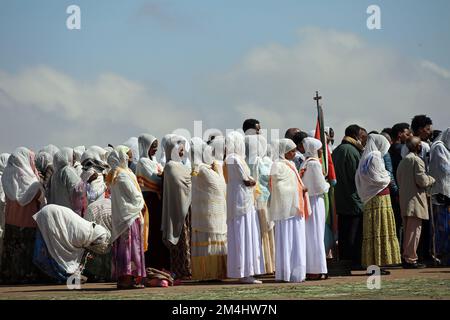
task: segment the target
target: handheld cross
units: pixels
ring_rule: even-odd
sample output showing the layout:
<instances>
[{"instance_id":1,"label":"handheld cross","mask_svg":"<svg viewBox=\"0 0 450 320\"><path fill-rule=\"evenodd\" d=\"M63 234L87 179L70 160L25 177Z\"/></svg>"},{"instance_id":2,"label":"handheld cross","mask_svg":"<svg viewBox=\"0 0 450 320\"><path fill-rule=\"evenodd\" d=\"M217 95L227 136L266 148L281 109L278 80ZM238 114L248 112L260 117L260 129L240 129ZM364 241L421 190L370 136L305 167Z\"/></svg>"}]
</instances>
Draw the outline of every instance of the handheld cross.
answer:
<instances>
[{"instance_id":1,"label":"handheld cross","mask_svg":"<svg viewBox=\"0 0 450 320\"><path fill-rule=\"evenodd\" d=\"M320 100L322 99L322 96L319 96L319 92L317 90L316 92L316 96L312 98L316 101L317 107L319 107Z\"/></svg>"}]
</instances>

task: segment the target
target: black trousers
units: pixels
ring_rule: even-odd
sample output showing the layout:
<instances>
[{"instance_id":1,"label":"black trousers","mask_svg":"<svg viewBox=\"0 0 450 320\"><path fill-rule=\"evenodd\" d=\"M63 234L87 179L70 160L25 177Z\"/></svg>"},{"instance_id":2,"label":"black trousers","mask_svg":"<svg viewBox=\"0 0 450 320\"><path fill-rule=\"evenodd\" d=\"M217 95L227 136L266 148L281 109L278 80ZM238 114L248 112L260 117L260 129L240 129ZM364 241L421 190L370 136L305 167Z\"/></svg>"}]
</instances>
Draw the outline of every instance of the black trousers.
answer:
<instances>
[{"instance_id":1,"label":"black trousers","mask_svg":"<svg viewBox=\"0 0 450 320\"><path fill-rule=\"evenodd\" d=\"M391 193L391 202L395 220L396 226L396 233L400 246L400 250L402 254L403 248L402 244L403 232L403 224L401 215L400 204L398 200L398 197L394 196Z\"/></svg>"},{"instance_id":2,"label":"black trousers","mask_svg":"<svg viewBox=\"0 0 450 320\"><path fill-rule=\"evenodd\" d=\"M339 258L341 260L352 260L352 268L361 268L362 241L363 223L363 218L361 214L360 216L344 215L340 214L338 217L338 236Z\"/></svg>"}]
</instances>

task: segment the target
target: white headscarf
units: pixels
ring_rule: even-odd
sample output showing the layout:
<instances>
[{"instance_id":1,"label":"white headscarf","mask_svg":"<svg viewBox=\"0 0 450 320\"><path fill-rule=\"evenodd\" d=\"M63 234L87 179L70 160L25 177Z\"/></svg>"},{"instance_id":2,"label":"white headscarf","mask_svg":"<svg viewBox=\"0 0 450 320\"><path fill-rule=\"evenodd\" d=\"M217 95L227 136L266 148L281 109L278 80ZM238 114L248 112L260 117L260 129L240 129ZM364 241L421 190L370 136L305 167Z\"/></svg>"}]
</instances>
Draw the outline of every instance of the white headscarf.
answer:
<instances>
[{"instance_id":1,"label":"white headscarf","mask_svg":"<svg viewBox=\"0 0 450 320\"><path fill-rule=\"evenodd\" d=\"M107 159L106 154L107 156L107 150L101 147L97 146L91 146L84 152L81 158L81 163L82 163L87 159L94 159L102 162L106 164L107 163Z\"/></svg>"},{"instance_id":2,"label":"white headscarf","mask_svg":"<svg viewBox=\"0 0 450 320\"><path fill-rule=\"evenodd\" d=\"M7 164L8 159L10 155L11 154L6 153L2 153L1 155L0 153L0 202L5 202L5 195L3 190L3 186L1 180L5 168ZM3 212L0 212L0 216L2 213Z\"/></svg>"},{"instance_id":3,"label":"white headscarf","mask_svg":"<svg viewBox=\"0 0 450 320\"><path fill-rule=\"evenodd\" d=\"M430 160L429 169L430 175L434 177L436 181L432 188L432 194L442 194L450 198L450 128L443 131L433 144L432 144L430 152Z\"/></svg>"},{"instance_id":4,"label":"white headscarf","mask_svg":"<svg viewBox=\"0 0 450 320\"><path fill-rule=\"evenodd\" d=\"M226 138L226 151L227 155L231 154L235 154L238 155L243 161L245 158L245 137L241 133L237 131L232 131L234 132L229 133Z\"/></svg>"},{"instance_id":5,"label":"white headscarf","mask_svg":"<svg viewBox=\"0 0 450 320\"><path fill-rule=\"evenodd\" d=\"M170 161L174 161L181 162L185 158L186 154L188 151L188 149L186 145L186 139L183 137L176 135L172 135L166 140L164 149L165 153L165 159L167 164ZM184 148L185 153L181 159L179 155L179 150L182 145Z\"/></svg>"},{"instance_id":6,"label":"white headscarf","mask_svg":"<svg viewBox=\"0 0 450 320\"><path fill-rule=\"evenodd\" d=\"M193 137L190 142L191 146L192 182L191 226L194 230L203 232L225 234L227 229L226 222L227 215L226 206L226 186L224 178L217 172L212 169L210 165L212 161L211 147L206 144L200 137Z\"/></svg>"},{"instance_id":7,"label":"white headscarf","mask_svg":"<svg viewBox=\"0 0 450 320\"><path fill-rule=\"evenodd\" d=\"M140 158L138 163L136 167L136 175L140 186L143 192L144 191L160 192L161 182L161 177L157 175L162 173L163 167L155 160L150 158L148 153L152 145L156 140L154 136L147 134L143 134L138 138Z\"/></svg>"},{"instance_id":8,"label":"white headscarf","mask_svg":"<svg viewBox=\"0 0 450 320\"><path fill-rule=\"evenodd\" d=\"M45 173L48 167L49 166L53 164L53 156L50 156L52 155L48 153L43 151L40 151L37 155L35 159L36 168L43 174Z\"/></svg>"},{"instance_id":9,"label":"white headscarf","mask_svg":"<svg viewBox=\"0 0 450 320\"><path fill-rule=\"evenodd\" d=\"M271 221L275 221L284 220L296 216L301 216L305 214L302 190L303 184L298 172L295 167L294 163L285 159L285 154L290 151L296 149L295 143L290 139L281 139L273 142L278 148L278 159L273 163L271 171L271 196L269 204L269 213ZM310 214L309 208L306 214Z\"/></svg>"},{"instance_id":10,"label":"white headscarf","mask_svg":"<svg viewBox=\"0 0 450 320\"><path fill-rule=\"evenodd\" d=\"M139 149L138 138L136 137L132 137L122 144L130 148L132 153L132 160L131 158L132 163L137 164L137 163L139 159Z\"/></svg>"},{"instance_id":11,"label":"white headscarf","mask_svg":"<svg viewBox=\"0 0 450 320\"><path fill-rule=\"evenodd\" d=\"M52 157L59 151L59 148L54 145L50 144L42 148L39 152L45 152L49 153Z\"/></svg>"},{"instance_id":12,"label":"white headscarf","mask_svg":"<svg viewBox=\"0 0 450 320\"><path fill-rule=\"evenodd\" d=\"M203 153L207 145L201 138L197 137L193 137L190 142L190 149L191 161L192 169L195 170L200 164L204 163L204 160Z\"/></svg>"},{"instance_id":13,"label":"white headscarf","mask_svg":"<svg viewBox=\"0 0 450 320\"><path fill-rule=\"evenodd\" d=\"M149 158L149 157L148 153L151 147L155 140L157 140L153 135L147 134L143 134L138 137L139 159L145 158Z\"/></svg>"},{"instance_id":14,"label":"white headscarf","mask_svg":"<svg viewBox=\"0 0 450 320\"><path fill-rule=\"evenodd\" d=\"M174 134L168 134L164 136L161 141L161 151L160 156L158 162L164 167L167 161L166 156L166 145L169 140L173 137L177 135Z\"/></svg>"},{"instance_id":15,"label":"white headscarf","mask_svg":"<svg viewBox=\"0 0 450 320\"><path fill-rule=\"evenodd\" d=\"M287 139L283 138L285 139L280 139L278 142L278 149L279 153L278 155L279 159L285 159L285 154L297 148L296 144L290 139Z\"/></svg>"},{"instance_id":16,"label":"white headscarf","mask_svg":"<svg viewBox=\"0 0 450 320\"><path fill-rule=\"evenodd\" d=\"M357 191L363 203L366 203L389 185L391 181L389 173L385 168L383 157L388 151L390 146L389 141L384 136L377 134L369 134L366 146L359 163L355 178Z\"/></svg>"},{"instance_id":17,"label":"white headscarf","mask_svg":"<svg viewBox=\"0 0 450 320\"><path fill-rule=\"evenodd\" d=\"M305 157L307 157L306 161L302 163L301 169L304 169L303 173L302 180L308 190L309 196L314 196L321 195L328 192L330 185L326 181L323 174L321 162L318 159L318 151L322 146L321 141L317 139L308 137L303 140L303 146L305 150Z\"/></svg>"},{"instance_id":18,"label":"white headscarf","mask_svg":"<svg viewBox=\"0 0 450 320\"><path fill-rule=\"evenodd\" d=\"M67 166L73 167L73 150L72 148L64 147L55 154L53 158L53 162L55 170L55 172L60 170Z\"/></svg>"},{"instance_id":19,"label":"white headscarf","mask_svg":"<svg viewBox=\"0 0 450 320\"><path fill-rule=\"evenodd\" d=\"M251 170L251 174L255 179L258 185L259 193L257 193L256 201L257 209L266 209L267 200L270 198L269 184L270 172L273 161L267 155L268 144L266 139L261 135L247 135L245 138L248 164ZM267 210L263 210L266 215L266 221L268 221Z\"/></svg>"},{"instance_id":20,"label":"white headscarf","mask_svg":"<svg viewBox=\"0 0 450 320\"><path fill-rule=\"evenodd\" d=\"M55 205L47 205L33 216L34 220L36 221L50 255L68 274L73 274L79 268L85 249L91 249L91 246L101 246L105 252L110 245L110 235L109 231L100 225L97 225L84 219L67 207Z\"/></svg>"},{"instance_id":21,"label":"white headscarf","mask_svg":"<svg viewBox=\"0 0 450 320\"><path fill-rule=\"evenodd\" d=\"M216 136L214 140L212 141L210 145L212 148L214 159L220 163L223 163L225 152L225 143L226 145L225 137L223 136Z\"/></svg>"},{"instance_id":22,"label":"white headscarf","mask_svg":"<svg viewBox=\"0 0 450 320\"><path fill-rule=\"evenodd\" d=\"M81 164L81 159L83 154L86 150L85 146L78 146L74 148L73 149L75 160L76 162L80 162Z\"/></svg>"},{"instance_id":23,"label":"white headscarf","mask_svg":"<svg viewBox=\"0 0 450 320\"><path fill-rule=\"evenodd\" d=\"M3 172L2 181L4 192L7 198L12 201L17 201L22 207L30 203L40 191L43 198L44 194L43 188L39 180L39 176L36 169L34 161L34 153L30 150L24 147L17 148L9 158L6 166Z\"/></svg>"},{"instance_id":24,"label":"white headscarf","mask_svg":"<svg viewBox=\"0 0 450 320\"><path fill-rule=\"evenodd\" d=\"M262 160L262 158L266 156L267 152L267 140L261 135L248 135L246 136L245 137L245 144L247 156L246 158L249 165L251 166L257 164L258 161Z\"/></svg>"},{"instance_id":25,"label":"white headscarf","mask_svg":"<svg viewBox=\"0 0 450 320\"><path fill-rule=\"evenodd\" d=\"M111 170L108 174L113 176L110 188L111 188L111 193L112 227L111 242L113 242L133 224L135 220L141 216L141 211L145 204L142 193L137 183L136 177L134 175L128 168L128 155L122 150L113 150L107 159Z\"/></svg>"},{"instance_id":26,"label":"white headscarf","mask_svg":"<svg viewBox=\"0 0 450 320\"><path fill-rule=\"evenodd\" d=\"M318 156L318 150L321 149L322 145L322 142L319 140L314 138L308 137L302 141L302 143L305 150L304 156L307 157L305 158L312 157L317 158Z\"/></svg>"},{"instance_id":27,"label":"white headscarf","mask_svg":"<svg viewBox=\"0 0 450 320\"><path fill-rule=\"evenodd\" d=\"M50 192L50 203L68 207L80 213L81 215L82 205L80 198L84 191L81 178L78 174L73 166L73 149L67 147L59 150L55 155L53 159L54 173L52 176Z\"/></svg>"}]
</instances>

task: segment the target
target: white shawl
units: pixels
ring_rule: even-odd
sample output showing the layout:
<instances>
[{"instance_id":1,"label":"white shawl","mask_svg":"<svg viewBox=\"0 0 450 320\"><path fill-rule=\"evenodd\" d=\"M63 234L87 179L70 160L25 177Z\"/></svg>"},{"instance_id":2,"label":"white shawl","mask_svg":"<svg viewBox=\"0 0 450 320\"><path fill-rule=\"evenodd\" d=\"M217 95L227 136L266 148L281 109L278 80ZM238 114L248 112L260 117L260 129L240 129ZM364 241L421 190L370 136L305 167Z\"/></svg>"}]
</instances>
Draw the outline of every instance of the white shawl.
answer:
<instances>
[{"instance_id":1,"label":"white shawl","mask_svg":"<svg viewBox=\"0 0 450 320\"><path fill-rule=\"evenodd\" d=\"M39 180L39 176L35 167L34 158L34 153L28 149L23 147L20 147L14 151L12 155L8 159L8 161L2 176L2 183L5 195L9 200L18 202L22 206L29 204L34 198L41 190L41 198L43 198L45 193Z\"/></svg>"},{"instance_id":2,"label":"white shawl","mask_svg":"<svg viewBox=\"0 0 450 320\"><path fill-rule=\"evenodd\" d=\"M5 153L4 153L0 155L0 240L3 236L5 224L5 211L4 213L5 205L5 196L2 185L1 178L3 174L3 172L7 164L8 159L10 155L11 154Z\"/></svg>"},{"instance_id":3,"label":"white shawl","mask_svg":"<svg viewBox=\"0 0 450 320\"><path fill-rule=\"evenodd\" d=\"M192 229L202 232L212 233L225 234L227 230L226 220L227 216L226 205L226 186L224 178L218 173L205 163L205 152L209 147L199 138L193 138L191 141L191 160L193 169L192 176L192 193L191 216L191 223Z\"/></svg>"},{"instance_id":4,"label":"white shawl","mask_svg":"<svg viewBox=\"0 0 450 320\"><path fill-rule=\"evenodd\" d=\"M92 223L82 218L70 209L66 207L55 205L47 205L33 216L34 220L36 221L50 255L68 274L72 274L76 272L81 262L85 249L93 245L109 243L110 233L104 227Z\"/></svg>"},{"instance_id":5,"label":"white shawl","mask_svg":"<svg viewBox=\"0 0 450 320\"><path fill-rule=\"evenodd\" d=\"M325 180L322 169L322 166L318 157L318 150L321 149L322 145L321 141L317 139L308 137L303 140L303 146L305 150L305 157L307 157L306 161L302 163L301 169L300 169L303 173L302 180L304 184L308 190L309 196L314 196L321 195L328 192L330 187L329 183Z\"/></svg>"},{"instance_id":6,"label":"white shawl","mask_svg":"<svg viewBox=\"0 0 450 320\"><path fill-rule=\"evenodd\" d=\"M84 217L85 220L93 222L106 228L110 233L112 230L112 220L111 203L111 199L103 198L92 203L87 207L87 211Z\"/></svg>"},{"instance_id":7,"label":"white shawl","mask_svg":"<svg viewBox=\"0 0 450 320\"><path fill-rule=\"evenodd\" d=\"M271 195L269 203L269 214L271 221L275 221L284 220L294 216L302 216L304 211L303 204L303 199L301 179L293 163L285 159L285 153L286 153L297 148L295 144L291 139L281 139L275 143L278 148L278 159L273 163L271 171L271 179L270 183L271 189Z\"/></svg>"},{"instance_id":8,"label":"white shawl","mask_svg":"<svg viewBox=\"0 0 450 320\"><path fill-rule=\"evenodd\" d=\"M79 205L79 203L74 203L73 200L80 196L84 190L81 188L82 184L81 178L73 167L73 149L69 148L63 148L56 153L53 159L54 173L51 180L50 199L50 203L60 205L71 208L75 210L82 209L73 207Z\"/></svg>"},{"instance_id":9,"label":"white shawl","mask_svg":"<svg viewBox=\"0 0 450 320\"><path fill-rule=\"evenodd\" d=\"M355 178L356 186L358 194L363 202L366 203L387 187L390 183L391 179L389 173L385 168L383 157L388 151L390 145L388 141L384 136L377 134L370 134L368 138L366 146L359 163Z\"/></svg>"},{"instance_id":10,"label":"white shawl","mask_svg":"<svg viewBox=\"0 0 450 320\"><path fill-rule=\"evenodd\" d=\"M5 202L5 196L3 188L3 183L2 185L1 179L3 175L4 170L7 164L10 154L6 153L2 153L1 155L0 153L0 202ZM0 213L1 215L1 211Z\"/></svg>"},{"instance_id":11,"label":"white shawl","mask_svg":"<svg viewBox=\"0 0 450 320\"><path fill-rule=\"evenodd\" d=\"M165 144L165 151L167 162L164 169L163 198L162 217L162 224L161 228L163 235L163 240L167 245L167 242L177 246L182 230L183 226L191 204L191 176L190 171L186 166L181 163L181 159L178 154L179 149L185 142L184 138L177 136L172 136Z\"/></svg>"},{"instance_id":12,"label":"white shawl","mask_svg":"<svg viewBox=\"0 0 450 320\"><path fill-rule=\"evenodd\" d=\"M149 157L148 153L152 145L156 139L154 136L148 134L144 134L138 137L139 150L140 158L136 168L136 175L140 186L143 192L144 191L160 192L161 184L162 184L161 177L157 174L161 174L163 170L162 166L158 164L158 162L153 159Z\"/></svg>"},{"instance_id":13,"label":"white shawl","mask_svg":"<svg viewBox=\"0 0 450 320\"><path fill-rule=\"evenodd\" d=\"M249 213L253 210L255 210L255 202L254 195L255 187L245 185L244 181L254 180L250 169L245 161L245 137L240 132L234 131L227 135L226 140L226 149L225 168L227 183L227 219L231 220L235 218Z\"/></svg>"},{"instance_id":14,"label":"white shawl","mask_svg":"<svg viewBox=\"0 0 450 320\"><path fill-rule=\"evenodd\" d=\"M122 151L113 150L108 158L108 163L111 168L109 175L113 176L110 188L111 192L112 228L111 242L113 242L132 225L137 218L142 217L141 212L145 204L142 193L137 183L135 175L127 168L128 156ZM143 223L143 217L140 222Z\"/></svg>"},{"instance_id":15,"label":"white shawl","mask_svg":"<svg viewBox=\"0 0 450 320\"><path fill-rule=\"evenodd\" d=\"M49 153L52 157L59 151L59 148L54 145L50 144L42 148L39 152L45 152Z\"/></svg>"}]
</instances>

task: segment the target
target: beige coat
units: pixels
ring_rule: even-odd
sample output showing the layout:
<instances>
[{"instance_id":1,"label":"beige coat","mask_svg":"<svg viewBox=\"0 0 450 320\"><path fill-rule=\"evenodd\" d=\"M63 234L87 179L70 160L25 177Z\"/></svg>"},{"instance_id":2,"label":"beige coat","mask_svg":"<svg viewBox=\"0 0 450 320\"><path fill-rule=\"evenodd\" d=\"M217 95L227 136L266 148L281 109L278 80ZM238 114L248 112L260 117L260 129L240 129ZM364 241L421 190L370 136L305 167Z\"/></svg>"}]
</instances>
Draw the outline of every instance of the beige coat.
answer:
<instances>
[{"instance_id":1,"label":"beige coat","mask_svg":"<svg viewBox=\"0 0 450 320\"><path fill-rule=\"evenodd\" d=\"M400 163L397 170L397 177L399 188L401 213L402 217L416 217L425 220L429 219L426 189L434 183L435 179L432 177L426 174L424 161L413 153L409 153Z\"/></svg>"}]
</instances>

